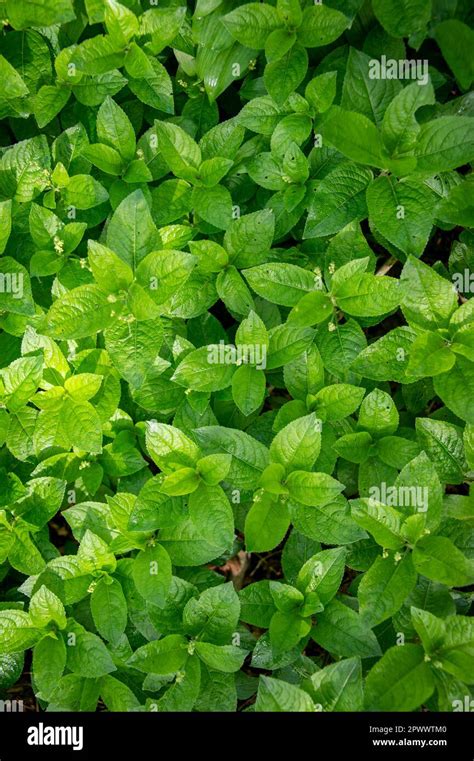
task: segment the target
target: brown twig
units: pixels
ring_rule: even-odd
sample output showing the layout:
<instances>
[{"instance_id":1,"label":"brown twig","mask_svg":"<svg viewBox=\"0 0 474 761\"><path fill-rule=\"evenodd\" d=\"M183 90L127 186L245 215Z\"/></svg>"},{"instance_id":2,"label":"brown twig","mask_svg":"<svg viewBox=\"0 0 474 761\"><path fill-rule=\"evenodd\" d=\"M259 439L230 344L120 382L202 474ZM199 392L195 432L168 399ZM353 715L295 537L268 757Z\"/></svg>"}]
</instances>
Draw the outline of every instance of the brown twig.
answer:
<instances>
[{"instance_id":1,"label":"brown twig","mask_svg":"<svg viewBox=\"0 0 474 761\"><path fill-rule=\"evenodd\" d=\"M382 276L386 274L394 265L397 261L398 260L394 257L390 257L376 272L376 276Z\"/></svg>"},{"instance_id":2,"label":"brown twig","mask_svg":"<svg viewBox=\"0 0 474 761\"><path fill-rule=\"evenodd\" d=\"M237 574L234 575L232 580L234 585L235 590L238 591L242 588L243 584L250 562L251 555L243 550L238 552L238 557L240 561L240 568Z\"/></svg>"}]
</instances>

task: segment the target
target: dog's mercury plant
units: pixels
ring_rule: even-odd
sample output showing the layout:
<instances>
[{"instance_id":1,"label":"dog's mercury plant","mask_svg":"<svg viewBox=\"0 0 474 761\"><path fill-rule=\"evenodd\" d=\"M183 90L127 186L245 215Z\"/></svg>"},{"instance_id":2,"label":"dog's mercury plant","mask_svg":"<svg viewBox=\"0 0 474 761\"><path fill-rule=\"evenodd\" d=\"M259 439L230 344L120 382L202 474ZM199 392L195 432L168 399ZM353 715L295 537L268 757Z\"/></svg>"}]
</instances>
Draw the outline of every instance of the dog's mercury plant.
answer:
<instances>
[{"instance_id":1,"label":"dog's mercury plant","mask_svg":"<svg viewBox=\"0 0 474 761\"><path fill-rule=\"evenodd\" d=\"M3 706L13 699L50 711L366 711L474 711L474 620L470 615L474 586L474 360L474 97L474 10L469 0L323 0L272 0L248 3L235 0L0 0L0 694Z\"/></svg>"}]
</instances>

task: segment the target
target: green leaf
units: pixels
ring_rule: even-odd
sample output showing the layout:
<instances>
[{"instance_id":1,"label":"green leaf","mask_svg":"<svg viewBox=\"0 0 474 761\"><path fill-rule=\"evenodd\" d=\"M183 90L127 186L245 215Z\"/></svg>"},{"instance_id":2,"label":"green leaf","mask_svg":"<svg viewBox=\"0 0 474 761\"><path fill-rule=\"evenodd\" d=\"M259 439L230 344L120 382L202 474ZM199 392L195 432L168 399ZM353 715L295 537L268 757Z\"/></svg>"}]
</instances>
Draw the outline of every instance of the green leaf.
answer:
<instances>
[{"instance_id":1,"label":"green leaf","mask_svg":"<svg viewBox=\"0 0 474 761\"><path fill-rule=\"evenodd\" d=\"M16 3L12 0L8 0L6 7L6 11L9 21L14 29L24 29L28 27L49 27L55 24L62 24L75 20L75 15L72 4L69 0L43 0L33 3Z\"/></svg>"},{"instance_id":2,"label":"green leaf","mask_svg":"<svg viewBox=\"0 0 474 761\"><path fill-rule=\"evenodd\" d=\"M272 617L276 609L268 580L263 580L249 584L239 592L239 597L241 605L241 610L240 617L243 622L262 628L268 628Z\"/></svg>"},{"instance_id":3,"label":"green leaf","mask_svg":"<svg viewBox=\"0 0 474 761\"><path fill-rule=\"evenodd\" d=\"M51 591L47 587L43 585L33 595L30 601L29 612L33 625L39 628L44 628L52 622L62 629L66 628L66 615L64 607L59 598Z\"/></svg>"},{"instance_id":4,"label":"green leaf","mask_svg":"<svg viewBox=\"0 0 474 761\"><path fill-rule=\"evenodd\" d=\"M199 476L193 468L182 468L165 477L161 485L161 491L170 496L180 496L192 493L199 486Z\"/></svg>"},{"instance_id":5,"label":"green leaf","mask_svg":"<svg viewBox=\"0 0 474 761\"><path fill-rule=\"evenodd\" d=\"M142 71L139 77L132 76L128 82L129 88L137 97L141 102L155 109L157 109L167 114L174 114L173 88L170 77L164 66L158 60L148 57L146 71Z\"/></svg>"},{"instance_id":6,"label":"green leaf","mask_svg":"<svg viewBox=\"0 0 474 761\"><path fill-rule=\"evenodd\" d=\"M378 557L370 568L364 575L358 589L358 596L360 604L360 614L362 619L371 627L375 626L395 614L400 608L409 594L413 591L416 581L416 573L411 556L408 554L399 560L391 555L387 557Z\"/></svg>"},{"instance_id":7,"label":"green leaf","mask_svg":"<svg viewBox=\"0 0 474 761\"><path fill-rule=\"evenodd\" d=\"M98 75L106 73L121 66L124 58L124 52L112 37L99 35L87 39L77 46L73 54L71 61L83 74L92 75Z\"/></svg>"},{"instance_id":8,"label":"green leaf","mask_svg":"<svg viewBox=\"0 0 474 761\"><path fill-rule=\"evenodd\" d=\"M104 15L104 19L108 32L117 44L127 44L131 38L138 33L139 24L135 14L123 5L115 0L107 0Z\"/></svg>"},{"instance_id":9,"label":"green leaf","mask_svg":"<svg viewBox=\"0 0 474 761\"><path fill-rule=\"evenodd\" d=\"M374 13L381 24L389 34L395 37L404 37L416 32L423 30L430 19L431 13L431 4L430 0L402 0L402 2L395 2L395 0L374 0Z\"/></svg>"},{"instance_id":10,"label":"green leaf","mask_svg":"<svg viewBox=\"0 0 474 761\"><path fill-rule=\"evenodd\" d=\"M367 216L366 191L372 179L372 173L369 169L360 167L348 162L344 162L325 177L315 186L310 204L308 216L304 232L304 238L317 238L336 233L355 220L358 221L363 219Z\"/></svg>"},{"instance_id":11,"label":"green leaf","mask_svg":"<svg viewBox=\"0 0 474 761\"><path fill-rule=\"evenodd\" d=\"M194 257L184 252L167 249L163 251L150 252L141 262L136 269L136 281L156 304L160 305L164 304L179 291L181 287L189 278L194 268L196 261Z\"/></svg>"},{"instance_id":12,"label":"green leaf","mask_svg":"<svg viewBox=\"0 0 474 761\"><path fill-rule=\"evenodd\" d=\"M189 353L178 366L173 376L173 380L185 387L204 392L216 391L227 387L231 384L236 365L232 361L234 352L230 351L230 363L219 363L219 346L215 345L199 348ZM222 360L226 359L225 355Z\"/></svg>"},{"instance_id":13,"label":"green leaf","mask_svg":"<svg viewBox=\"0 0 474 761\"><path fill-rule=\"evenodd\" d=\"M321 74L313 78L307 85L305 91L305 99L320 113L327 111L334 101L336 94L337 71L330 71Z\"/></svg>"},{"instance_id":14,"label":"green leaf","mask_svg":"<svg viewBox=\"0 0 474 761\"><path fill-rule=\"evenodd\" d=\"M441 328L446 327L450 317L456 308L457 298L455 290L450 282L436 273L426 264L410 256L403 269L400 281L401 289L402 311L409 323L425 329Z\"/></svg>"},{"instance_id":15,"label":"green leaf","mask_svg":"<svg viewBox=\"0 0 474 761\"><path fill-rule=\"evenodd\" d=\"M278 27L269 34L265 43L265 55L268 62L274 62L283 58L293 46L296 40L296 34L285 27Z\"/></svg>"},{"instance_id":16,"label":"green leaf","mask_svg":"<svg viewBox=\"0 0 474 761\"><path fill-rule=\"evenodd\" d=\"M133 274L130 267L110 249L94 240L88 240L88 258L95 279L100 288L106 291L118 291L127 288L131 283L133 278Z\"/></svg>"},{"instance_id":17,"label":"green leaf","mask_svg":"<svg viewBox=\"0 0 474 761\"><path fill-rule=\"evenodd\" d=\"M287 682L266 676L260 676L255 711L260 712L314 712L314 705L311 699L307 693L295 686Z\"/></svg>"},{"instance_id":18,"label":"green leaf","mask_svg":"<svg viewBox=\"0 0 474 761\"><path fill-rule=\"evenodd\" d=\"M43 372L43 360L41 356L34 356L32 357L23 357L14 361L6 368L2 371L2 378L4 386L4 392L6 396L5 403L8 409L13 412L19 411L31 398L36 391L42 378Z\"/></svg>"},{"instance_id":19,"label":"green leaf","mask_svg":"<svg viewBox=\"0 0 474 761\"><path fill-rule=\"evenodd\" d=\"M172 575L170 559L168 553L158 543L140 552L135 559L132 570L134 582L139 592L146 600L151 602L159 607L163 607L167 595L171 584L171 579Z\"/></svg>"},{"instance_id":20,"label":"green leaf","mask_svg":"<svg viewBox=\"0 0 474 761\"><path fill-rule=\"evenodd\" d=\"M161 152L171 171L178 177L185 179L194 179L201 162L201 153L200 149L193 139L180 126L167 122L158 121L154 123L159 142Z\"/></svg>"},{"instance_id":21,"label":"green leaf","mask_svg":"<svg viewBox=\"0 0 474 761\"><path fill-rule=\"evenodd\" d=\"M450 539L444 536L427 536L419 541L413 551L413 562L417 571L428 578L450 586L466 586L473 583L474 573L474 563L463 554L453 543Z\"/></svg>"},{"instance_id":22,"label":"green leaf","mask_svg":"<svg viewBox=\"0 0 474 761\"><path fill-rule=\"evenodd\" d=\"M323 505L334 500L343 489L344 485L324 473L310 473L303 471L293 471L289 476L286 483L291 498L307 505Z\"/></svg>"},{"instance_id":23,"label":"green leaf","mask_svg":"<svg viewBox=\"0 0 474 761\"><path fill-rule=\"evenodd\" d=\"M373 711L384 711L388 709L394 711L413 711L425 702L433 692L435 684L429 665L424 661L424 650L420 645L406 644L390 648L372 668L367 677L365 688L365 700L366 710Z\"/></svg>"},{"instance_id":24,"label":"green leaf","mask_svg":"<svg viewBox=\"0 0 474 761\"><path fill-rule=\"evenodd\" d=\"M306 8L303 12L302 22L298 29L298 38L303 45L310 48L328 45L337 39L348 26L348 19L339 11L325 5L318 5Z\"/></svg>"},{"instance_id":25,"label":"green leaf","mask_svg":"<svg viewBox=\"0 0 474 761\"><path fill-rule=\"evenodd\" d=\"M134 158L136 145L135 134L131 123L124 111L115 102L110 96L107 96L99 109L97 116L97 135L100 142L116 150L125 161L130 161Z\"/></svg>"},{"instance_id":26,"label":"green leaf","mask_svg":"<svg viewBox=\"0 0 474 761\"><path fill-rule=\"evenodd\" d=\"M35 96L34 101L33 108L36 120L39 128L43 128L59 113L69 100L70 96L70 92L57 86L43 85Z\"/></svg>"},{"instance_id":27,"label":"green leaf","mask_svg":"<svg viewBox=\"0 0 474 761\"><path fill-rule=\"evenodd\" d=\"M392 434L397 430L399 421L399 413L391 397L385 392L378 389L374 389L362 401L359 412L359 419L358 423L359 427L367 431L375 438Z\"/></svg>"},{"instance_id":28,"label":"green leaf","mask_svg":"<svg viewBox=\"0 0 474 761\"><path fill-rule=\"evenodd\" d=\"M266 385L264 373L260 370L249 365L243 365L237 369L232 378L232 392L234 401L243 414L247 416L256 411L262 404L264 400Z\"/></svg>"},{"instance_id":29,"label":"green leaf","mask_svg":"<svg viewBox=\"0 0 474 761\"><path fill-rule=\"evenodd\" d=\"M96 678L110 673L116 669L110 654L102 640L96 635L88 631L76 622L69 618L65 632L67 656L67 667L75 674L82 677L91 678Z\"/></svg>"},{"instance_id":30,"label":"green leaf","mask_svg":"<svg viewBox=\"0 0 474 761\"><path fill-rule=\"evenodd\" d=\"M196 642L196 652L206 665L212 669L226 673L234 673L240 669L247 654L246 651L232 645L216 645L206 642Z\"/></svg>"},{"instance_id":31,"label":"green leaf","mask_svg":"<svg viewBox=\"0 0 474 761\"><path fill-rule=\"evenodd\" d=\"M441 480L448 483L460 483L463 479L463 473L466 467L464 456L464 450L462 438L457 428L448 422L426 418L416 418L416 431L419 442L432 461Z\"/></svg>"},{"instance_id":32,"label":"green leaf","mask_svg":"<svg viewBox=\"0 0 474 761\"><path fill-rule=\"evenodd\" d=\"M276 9L268 4L252 3L248 3L243 5L229 13L224 17L223 22L226 28L234 38L243 45L255 49L260 49L264 48L267 37L272 31L282 25L282 21Z\"/></svg>"},{"instance_id":33,"label":"green leaf","mask_svg":"<svg viewBox=\"0 0 474 761\"><path fill-rule=\"evenodd\" d=\"M229 311L237 315L247 316L254 307L253 299L249 290L237 269L233 265L229 265L219 273L216 282L216 289L219 296Z\"/></svg>"},{"instance_id":34,"label":"green leaf","mask_svg":"<svg viewBox=\"0 0 474 761\"><path fill-rule=\"evenodd\" d=\"M396 510L373 499L362 498L351 502L351 513L356 523L371 534L382 547L394 550L399 549L404 543L401 533L402 514Z\"/></svg>"},{"instance_id":35,"label":"green leaf","mask_svg":"<svg viewBox=\"0 0 474 761\"><path fill-rule=\"evenodd\" d=\"M418 257L422 254L428 241L435 217L436 207L436 199L426 186L416 180L404 180L396 182L390 176L380 176L369 187L367 191L367 200L370 224L374 227L391 243L406 255L412 255Z\"/></svg>"},{"instance_id":36,"label":"green leaf","mask_svg":"<svg viewBox=\"0 0 474 761\"><path fill-rule=\"evenodd\" d=\"M44 637L35 647L33 653L33 670L35 685L45 700L49 700L57 686L60 679L63 674L66 663L67 652L66 647L62 638L53 639L52 637Z\"/></svg>"},{"instance_id":37,"label":"green leaf","mask_svg":"<svg viewBox=\"0 0 474 761\"><path fill-rule=\"evenodd\" d=\"M332 549L324 550L315 554L304 563L299 572L297 577L296 584L297 588L303 591L306 595L316 592L322 604L327 605L337 592L339 588L344 574L345 566L346 552L344 548L338 547Z\"/></svg>"},{"instance_id":38,"label":"green leaf","mask_svg":"<svg viewBox=\"0 0 474 761\"><path fill-rule=\"evenodd\" d=\"M434 465L429 459L425 452L422 452L405 466L395 481L395 491L398 496L397 505L402 511L412 513L426 513L426 525L429 530L437 528L440 522L442 513L442 495L443 491Z\"/></svg>"},{"instance_id":39,"label":"green leaf","mask_svg":"<svg viewBox=\"0 0 474 761\"><path fill-rule=\"evenodd\" d=\"M100 696L109 711L113 712L117 711L132 711L138 708L140 704L133 691L122 682L109 675L106 675L100 679Z\"/></svg>"},{"instance_id":40,"label":"green leaf","mask_svg":"<svg viewBox=\"0 0 474 761\"><path fill-rule=\"evenodd\" d=\"M126 600L120 582L116 579L104 577L97 584L94 589L90 599L91 611L95 626L100 635L113 644L118 644L126 628L128 614Z\"/></svg>"},{"instance_id":41,"label":"green leaf","mask_svg":"<svg viewBox=\"0 0 474 761\"><path fill-rule=\"evenodd\" d=\"M295 306L304 294L311 291L315 288L315 279L313 273L291 264L279 263L270 263L243 270L244 275L252 289L260 296L282 306Z\"/></svg>"},{"instance_id":42,"label":"green leaf","mask_svg":"<svg viewBox=\"0 0 474 761\"><path fill-rule=\"evenodd\" d=\"M160 542L168 553L173 564L191 566L200 565L215 559L231 548L233 540L234 521L231 507L225 494L219 486L208 486L202 483L198 487L189 497L189 509L188 514L184 514L171 525L163 528L160 534Z\"/></svg>"},{"instance_id":43,"label":"green leaf","mask_svg":"<svg viewBox=\"0 0 474 761\"><path fill-rule=\"evenodd\" d=\"M450 616L443 620L443 640L438 647L436 653L436 657L440 659L443 670L451 674L464 682L471 683L473 670L472 665L472 657L474 642L474 633L471 618L462 616ZM441 621L437 618L437 622Z\"/></svg>"},{"instance_id":44,"label":"green leaf","mask_svg":"<svg viewBox=\"0 0 474 761\"><path fill-rule=\"evenodd\" d=\"M412 152L415 147L420 128L415 116L418 109L422 106L435 104L435 97L433 87L431 83L420 85L418 81L404 87L393 99L389 104L384 115L382 126L382 134L383 142L393 158L401 157Z\"/></svg>"},{"instance_id":45,"label":"green leaf","mask_svg":"<svg viewBox=\"0 0 474 761\"><path fill-rule=\"evenodd\" d=\"M437 215L439 219L446 223L471 227L473 223L473 195L474 185L471 177L468 176L466 180L451 188L447 196L441 200L438 210Z\"/></svg>"},{"instance_id":46,"label":"green leaf","mask_svg":"<svg viewBox=\"0 0 474 761\"><path fill-rule=\"evenodd\" d=\"M372 59L364 53L351 47L348 58L341 101L341 106L345 109L363 114L379 126L389 104L400 89L400 83L392 79L372 77Z\"/></svg>"},{"instance_id":47,"label":"green leaf","mask_svg":"<svg viewBox=\"0 0 474 761\"><path fill-rule=\"evenodd\" d=\"M317 339L318 346L325 368L338 378L344 378L344 371L348 369L354 360L361 352L366 347L367 343L365 336L359 325L355 320L350 319L344 323L331 323L327 326L322 326L318 332Z\"/></svg>"},{"instance_id":48,"label":"green leaf","mask_svg":"<svg viewBox=\"0 0 474 761\"><path fill-rule=\"evenodd\" d=\"M421 334L415 341L411 348L409 361L407 369L407 374L416 378L434 376L449 371L453 366L456 360L455 354L450 349L448 342L442 338L439 334L432 332L427 332Z\"/></svg>"},{"instance_id":49,"label":"green leaf","mask_svg":"<svg viewBox=\"0 0 474 761\"><path fill-rule=\"evenodd\" d=\"M274 653L279 654L296 646L301 639L309 633L312 624L300 618L297 614L290 612L283 612L277 611L272 618L269 629L270 642Z\"/></svg>"},{"instance_id":50,"label":"green leaf","mask_svg":"<svg viewBox=\"0 0 474 761\"><path fill-rule=\"evenodd\" d=\"M101 452L102 448L102 427L100 419L95 408L89 402L78 402L71 399L66 399L62 407L61 411L63 418L64 432L72 446L82 450L96 454Z\"/></svg>"},{"instance_id":51,"label":"green leaf","mask_svg":"<svg viewBox=\"0 0 474 761\"><path fill-rule=\"evenodd\" d=\"M327 666L311 675L311 677L303 682L304 687L320 710L333 712L342 711L350 712L363 710L364 699L361 664L360 658L356 657L346 659Z\"/></svg>"},{"instance_id":52,"label":"green leaf","mask_svg":"<svg viewBox=\"0 0 474 761\"><path fill-rule=\"evenodd\" d=\"M34 626L30 616L19 610L10 610L0 610L0 628L1 638L0 651L2 655L13 653L21 652L33 646L37 640L41 638L41 631Z\"/></svg>"},{"instance_id":53,"label":"green leaf","mask_svg":"<svg viewBox=\"0 0 474 761\"><path fill-rule=\"evenodd\" d=\"M308 56L305 48L301 45L296 44L292 46L288 52L280 58L267 64L264 74L264 82L268 92L277 104L283 104L287 99L291 92L297 88L306 75L308 64Z\"/></svg>"},{"instance_id":54,"label":"green leaf","mask_svg":"<svg viewBox=\"0 0 474 761\"><path fill-rule=\"evenodd\" d=\"M229 454L214 454L199 459L196 465L196 470L203 479L207 485L217 485L220 481L224 480L228 473L230 468L232 459Z\"/></svg>"},{"instance_id":55,"label":"green leaf","mask_svg":"<svg viewBox=\"0 0 474 761\"><path fill-rule=\"evenodd\" d=\"M472 396L470 392L474 379L474 364L465 358L459 355L454 366L447 372L435 377L434 382L435 391L445 404L450 409L463 420L469 423L474 423L474 404Z\"/></svg>"},{"instance_id":56,"label":"green leaf","mask_svg":"<svg viewBox=\"0 0 474 761\"><path fill-rule=\"evenodd\" d=\"M262 443L243 431L217 426L210 426L196 429L195 433L199 443L207 453L225 452L233 456L227 479L233 486L239 489L251 488L256 485L261 474L268 463L268 450Z\"/></svg>"},{"instance_id":57,"label":"green leaf","mask_svg":"<svg viewBox=\"0 0 474 761\"><path fill-rule=\"evenodd\" d=\"M273 212L269 209L265 209L244 215L232 220L225 233L224 240L225 247L233 264L238 267L248 267L260 263L260 257L266 257L266 252L271 246L274 234L275 220Z\"/></svg>"},{"instance_id":58,"label":"green leaf","mask_svg":"<svg viewBox=\"0 0 474 761\"><path fill-rule=\"evenodd\" d=\"M192 199L195 212L205 221L214 226L220 229L226 229L230 224L232 217L232 199L228 189L221 185L217 185L209 188L199 187L194 187Z\"/></svg>"},{"instance_id":59,"label":"green leaf","mask_svg":"<svg viewBox=\"0 0 474 761\"><path fill-rule=\"evenodd\" d=\"M108 193L102 184L89 175L83 174L78 174L73 176L64 190L64 201L69 206L81 210L87 210L102 204L108 200Z\"/></svg>"},{"instance_id":60,"label":"green leaf","mask_svg":"<svg viewBox=\"0 0 474 761\"><path fill-rule=\"evenodd\" d=\"M112 321L112 304L108 301L105 293L97 285L83 285L69 291L55 301L48 312L47 319L48 332L55 338L65 339L80 338L92 335L106 328Z\"/></svg>"},{"instance_id":61,"label":"green leaf","mask_svg":"<svg viewBox=\"0 0 474 761\"><path fill-rule=\"evenodd\" d=\"M149 207L141 190L136 190L125 198L116 209L107 228L107 246L113 251L127 264L134 270L140 263L157 245L158 235L150 213Z\"/></svg>"},{"instance_id":62,"label":"green leaf","mask_svg":"<svg viewBox=\"0 0 474 761\"><path fill-rule=\"evenodd\" d=\"M309 327L326 320L333 313L333 306L328 295L321 291L312 291L303 296L292 309L288 317L288 321L293 324L300 327Z\"/></svg>"},{"instance_id":63,"label":"green leaf","mask_svg":"<svg viewBox=\"0 0 474 761\"><path fill-rule=\"evenodd\" d=\"M360 405L364 395L365 389L350 385L341 383L327 386L316 393L312 401L313 409L326 421L335 421L344 419L353 413Z\"/></svg>"},{"instance_id":64,"label":"green leaf","mask_svg":"<svg viewBox=\"0 0 474 761\"><path fill-rule=\"evenodd\" d=\"M34 306L29 275L24 267L12 258L8 256L3 256L0 262L0 309L16 314L23 315L30 315L34 313Z\"/></svg>"},{"instance_id":65,"label":"green leaf","mask_svg":"<svg viewBox=\"0 0 474 761\"><path fill-rule=\"evenodd\" d=\"M394 278L383 276L377 276L367 273L359 273L351 276L336 287L333 292L339 306L345 313L357 317L372 317L385 314L396 309L400 302L400 293L399 282Z\"/></svg>"},{"instance_id":66,"label":"green leaf","mask_svg":"<svg viewBox=\"0 0 474 761\"><path fill-rule=\"evenodd\" d=\"M3 253L7 244L11 232L12 224L12 218L11 214L12 202L10 200L0 202L0 221L1 225L0 240L0 253Z\"/></svg>"},{"instance_id":67,"label":"green leaf","mask_svg":"<svg viewBox=\"0 0 474 761\"><path fill-rule=\"evenodd\" d=\"M416 337L415 331L405 326L390 331L357 354L350 366L353 370L367 378L379 381L391 380L399 382L405 382L410 349Z\"/></svg>"},{"instance_id":68,"label":"green leaf","mask_svg":"<svg viewBox=\"0 0 474 761\"><path fill-rule=\"evenodd\" d=\"M384 158L384 150L380 135L374 123L364 115L353 111L349 111L333 105L326 114L321 125L321 132L323 139L349 159L362 164L368 164L375 167L384 168L387 162Z\"/></svg>"},{"instance_id":69,"label":"green leaf","mask_svg":"<svg viewBox=\"0 0 474 761\"><path fill-rule=\"evenodd\" d=\"M232 582L208 588L197 598L191 598L184 609L183 618L185 629L188 633L204 642L211 642L217 645L226 645L237 627L240 611L240 603Z\"/></svg>"},{"instance_id":70,"label":"green leaf","mask_svg":"<svg viewBox=\"0 0 474 761\"><path fill-rule=\"evenodd\" d=\"M245 525L246 546L249 552L266 552L277 546L283 539L290 525L290 518L286 504L273 495L266 492L262 493L257 492L254 498L254 502L246 516Z\"/></svg>"},{"instance_id":71,"label":"green leaf","mask_svg":"<svg viewBox=\"0 0 474 761\"><path fill-rule=\"evenodd\" d=\"M312 468L319 454L321 445L321 432L319 422L316 413L302 417L288 424L275 436L270 447L270 457L272 462L280 463L288 470L308 470Z\"/></svg>"},{"instance_id":72,"label":"green leaf","mask_svg":"<svg viewBox=\"0 0 474 761\"><path fill-rule=\"evenodd\" d=\"M151 710L161 712L191 711L197 699L201 685L201 674L203 667L198 658L190 657L186 661L183 668L177 673L174 681L162 696L158 700L151 703Z\"/></svg>"},{"instance_id":73,"label":"green leaf","mask_svg":"<svg viewBox=\"0 0 474 761\"><path fill-rule=\"evenodd\" d=\"M415 152L417 160L417 171L431 175L453 169L474 160L474 126L469 117L459 116L441 116L440 118L423 124L418 135Z\"/></svg>"},{"instance_id":74,"label":"green leaf","mask_svg":"<svg viewBox=\"0 0 474 761\"><path fill-rule=\"evenodd\" d=\"M128 660L128 665L138 670L148 674L172 674L177 672L184 664L188 656L187 649L187 641L182 635L176 634L172 634L148 643L138 648Z\"/></svg>"},{"instance_id":75,"label":"green leaf","mask_svg":"<svg viewBox=\"0 0 474 761\"><path fill-rule=\"evenodd\" d=\"M359 615L349 607L338 600L333 598L318 617L316 624L311 633L312 638L322 647L334 655L346 657L359 656L363 659L380 655L381 650L377 640L371 629Z\"/></svg>"},{"instance_id":76,"label":"green leaf","mask_svg":"<svg viewBox=\"0 0 474 761\"><path fill-rule=\"evenodd\" d=\"M443 56L456 78L459 84L463 90L467 90L470 86L474 77L474 70L471 58L466 54L472 45L473 41L473 31L468 25L457 19L451 19L443 21L435 27L435 38L442 52Z\"/></svg>"}]
</instances>

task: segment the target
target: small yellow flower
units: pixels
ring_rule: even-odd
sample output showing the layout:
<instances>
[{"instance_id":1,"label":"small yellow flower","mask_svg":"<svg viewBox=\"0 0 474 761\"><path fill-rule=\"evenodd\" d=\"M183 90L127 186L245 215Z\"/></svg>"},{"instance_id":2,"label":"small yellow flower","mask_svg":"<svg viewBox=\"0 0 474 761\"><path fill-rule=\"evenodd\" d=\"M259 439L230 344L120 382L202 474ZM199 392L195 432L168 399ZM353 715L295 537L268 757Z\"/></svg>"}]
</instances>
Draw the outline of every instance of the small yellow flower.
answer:
<instances>
[{"instance_id":1,"label":"small yellow flower","mask_svg":"<svg viewBox=\"0 0 474 761\"><path fill-rule=\"evenodd\" d=\"M56 253L61 254L63 253L64 249L64 243L56 234L53 239L53 243Z\"/></svg>"}]
</instances>

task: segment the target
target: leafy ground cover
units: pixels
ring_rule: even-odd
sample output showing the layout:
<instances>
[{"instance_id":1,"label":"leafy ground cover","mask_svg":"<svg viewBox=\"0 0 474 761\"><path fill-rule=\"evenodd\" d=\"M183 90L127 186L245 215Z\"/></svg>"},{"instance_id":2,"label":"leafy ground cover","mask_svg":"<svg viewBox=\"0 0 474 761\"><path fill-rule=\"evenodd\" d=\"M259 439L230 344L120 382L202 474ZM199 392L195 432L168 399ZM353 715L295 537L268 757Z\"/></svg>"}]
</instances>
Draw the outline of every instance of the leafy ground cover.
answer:
<instances>
[{"instance_id":1,"label":"leafy ground cover","mask_svg":"<svg viewBox=\"0 0 474 761\"><path fill-rule=\"evenodd\" d=\"M2 699L49 711L469 711L474 675L474 494L469 491L474 472L474 198L471 163L474 159L473 38L474 11L468 0L301 0L255 3L167 0L0 0L0 446L0 687Z\"/></svg>"}]
</instances>

